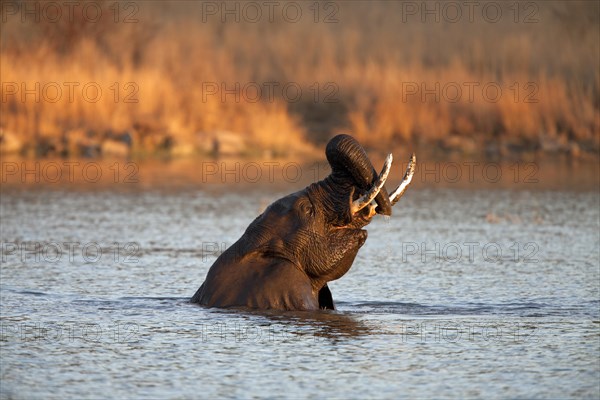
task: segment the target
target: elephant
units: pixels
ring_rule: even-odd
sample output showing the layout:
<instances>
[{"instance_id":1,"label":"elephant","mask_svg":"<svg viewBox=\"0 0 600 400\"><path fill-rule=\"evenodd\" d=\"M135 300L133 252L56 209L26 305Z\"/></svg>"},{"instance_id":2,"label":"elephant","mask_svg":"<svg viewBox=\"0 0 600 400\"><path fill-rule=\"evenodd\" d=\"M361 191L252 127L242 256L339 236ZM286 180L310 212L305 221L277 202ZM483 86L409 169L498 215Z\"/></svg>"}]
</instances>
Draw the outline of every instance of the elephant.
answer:
<instances>
[{"instance_id":1,"label":"elephant","mask_svg":"<svg viewBox=\"0 0 600 400\"><path fill-rule=\"evenodd\" d=\"M367 240L367 231L363 229L376 214L388 216L392 215L392 207L402 197L414 174L417 158L412 154L402 182L390 195L384 186L392 165L392 154L387 156L382 170L378 175L363 148L351 135L341 134L331 138L326 147L326 157L331 167L331 173L324 179L274 202L248 226L241 238L221 254L210 268L203 283L189 301L203 306L222 308L241 308L259 310L290 310L299 311L322 310L336 310L328 283L341 277L349 270L360 248Z\"/></svg>"}]
</instances>

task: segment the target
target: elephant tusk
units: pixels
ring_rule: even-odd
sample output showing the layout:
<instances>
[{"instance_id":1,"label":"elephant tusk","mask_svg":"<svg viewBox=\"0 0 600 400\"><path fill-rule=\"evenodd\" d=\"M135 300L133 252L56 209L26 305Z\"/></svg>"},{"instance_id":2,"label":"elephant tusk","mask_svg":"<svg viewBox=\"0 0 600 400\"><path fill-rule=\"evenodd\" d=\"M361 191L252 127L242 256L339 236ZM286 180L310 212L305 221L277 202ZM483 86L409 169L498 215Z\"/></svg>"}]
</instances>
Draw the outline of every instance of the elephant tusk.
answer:
<instances>
[{"instance_id":1,"label":"elephant tusk","mask_svg":"<svg viewBox=\"0 0 600 400\"><path fill-rule=\"evenodd\" d=\"M392 205L396 204L400 198L401 198L412 179L415 171L416 165L416 157L414 153L413 153L409 161L405 174L401 183L390 195L390 201Z\"/></svg>"},{"instance_id":2,"label":"elephant tusk","mask_svg":"<svg viewBox=\"0 0 600 400\"><path fill-rule=\"evenodd\" d=\"M351 206L351 211L352 215L358 212L367 206L373 201L380 191L384 186L390 171L393 158L392 154L389 154L386 158L383 168L377 180L370 190L362 196L353 202Z\"/></svg>"}]
</instances>

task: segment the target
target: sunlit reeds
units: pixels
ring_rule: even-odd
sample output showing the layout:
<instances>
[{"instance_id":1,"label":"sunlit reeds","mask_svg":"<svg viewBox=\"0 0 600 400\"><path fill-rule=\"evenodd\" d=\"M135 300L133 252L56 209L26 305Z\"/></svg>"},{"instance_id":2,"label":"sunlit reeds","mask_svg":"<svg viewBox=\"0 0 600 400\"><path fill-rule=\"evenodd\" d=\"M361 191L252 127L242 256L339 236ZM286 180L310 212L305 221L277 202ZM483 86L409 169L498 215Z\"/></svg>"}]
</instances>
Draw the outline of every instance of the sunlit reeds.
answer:
<instances>
[{"instance_id":1,"label":"sunlit reeds","mask_svg":"<svg viewBox=\"0 0 600 400\"><path fill-rule=\"evenodd\" d=\"M22 152L76 154L82 142L100 143L118 132L132 132L132 151L142 154L165 150L177 155L214 151L212 144L221 131L240 136L248 153L267 150L276 155L308 150L340 131L351 132L368 146L379 147L411 143L472 153L509 151L598 152L600 140L600 50L598 4L593 2L538 2L534 23L516 22L511 14L494 24L481 19L451 22L407 18L401 3L341 2L334 23L316 23L310 15L296 23L287 22L277 15L273 22L265 18L256 23L227 21L202 15L202 2L138 2L137 23L114 22L110 9L112 2L102 2L106 15L95 24L79 19L54 22L22 20L20 14L3 15L0 64L2 85L1 128L22 142Z\"/></svg>"}]
</instances>

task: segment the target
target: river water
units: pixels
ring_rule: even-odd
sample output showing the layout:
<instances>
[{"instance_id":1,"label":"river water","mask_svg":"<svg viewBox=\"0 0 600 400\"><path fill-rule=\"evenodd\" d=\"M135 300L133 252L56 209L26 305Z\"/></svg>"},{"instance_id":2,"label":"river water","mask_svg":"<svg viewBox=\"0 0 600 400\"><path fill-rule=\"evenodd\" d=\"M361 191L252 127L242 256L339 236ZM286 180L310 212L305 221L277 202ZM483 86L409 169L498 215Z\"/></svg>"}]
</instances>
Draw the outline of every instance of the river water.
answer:
<instances>
[{"instance_id":1,"label":"river water","mask_svg":"<svg viewBox=\"0 0 600 400\"><path fill-rule=\"evenodd\" d=\"M0 372L2 398L213 398L217 397L388 398L406 397L557 398L596 398L600 397L599 195L597 190L515 190L418 186L410 188L389 219L377 218L369 227L369 237L348 274L330 285L338 310L334 312L294 313L256 313L202 308L188 303L217 255L234 242L266 204L302 186L288 185L212 188L204 186L167 190L155 188L82 190L65 187L3 187L1 207L2 233Z\"/></svg>"}]
</instances>

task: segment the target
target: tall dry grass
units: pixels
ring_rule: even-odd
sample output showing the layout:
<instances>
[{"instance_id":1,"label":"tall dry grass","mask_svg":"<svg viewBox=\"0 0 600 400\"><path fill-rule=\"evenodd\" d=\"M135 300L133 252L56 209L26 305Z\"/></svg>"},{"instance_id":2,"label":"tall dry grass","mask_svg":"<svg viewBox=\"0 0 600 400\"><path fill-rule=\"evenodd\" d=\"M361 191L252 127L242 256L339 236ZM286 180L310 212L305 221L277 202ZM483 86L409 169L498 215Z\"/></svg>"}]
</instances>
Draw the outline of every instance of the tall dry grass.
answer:
<instances>
[{"instance_id":1,"label":"tall dry grass","mask_svg":"<svg viewBox=\"0 0 600 400\"><path fill-rule=\"evenodd\" d=\"M534 23L523 23L526 8L516 17L510 3L501 3L504 17L492 24L476 13L472 23L465 16L456 23L429 17L424 24L419 15L408 16L402 2L337 2L336 23L314 22L308 3L301 3L304 15L297 23L286 22L278 12L273 22L264 16L258 23L222 21L220 16L203 16L202 2L136 2L135 23L114 22L114 2L105 1L102 18L93 24L76 12L73 22L64 17L57 23L9 14L3 7L0 68L2 86L0 128L15 135L29 150L44 142L50 150L85 136L85 140L102 141L112 132L133 131L141 125L168 138L168 150L181 155L209 149L206 143L225 131L241 136L245 147L283 154L321 144L340 130L352 133L368 146L381 148L408 143L424 146L478 153L486 150L498 153L523 150L597 152L600 145L600 68L599 7L597 2L535 2ZM264 88L265 82L276 82L278 89L289 83L302 89L302 97L293 101L276 88L272 100L264 92L258 101L250 101L241 93L238 103L234 93L209 95L206 84L230 89L253 82ZM86 101L80 88L92 81L103 90L98 102ZM134 135L134 147L141 152L158 150L157 142ZM501 97L492 99L481 91L485 85L501 88ZM22 98L22 87L35 91L39 84L40 102L31 93ZM79 82L70 99L64 82ZM63 96L53 103L54 85L62 87Z\"/></svg>"}]
</instances>

